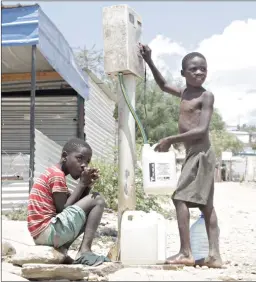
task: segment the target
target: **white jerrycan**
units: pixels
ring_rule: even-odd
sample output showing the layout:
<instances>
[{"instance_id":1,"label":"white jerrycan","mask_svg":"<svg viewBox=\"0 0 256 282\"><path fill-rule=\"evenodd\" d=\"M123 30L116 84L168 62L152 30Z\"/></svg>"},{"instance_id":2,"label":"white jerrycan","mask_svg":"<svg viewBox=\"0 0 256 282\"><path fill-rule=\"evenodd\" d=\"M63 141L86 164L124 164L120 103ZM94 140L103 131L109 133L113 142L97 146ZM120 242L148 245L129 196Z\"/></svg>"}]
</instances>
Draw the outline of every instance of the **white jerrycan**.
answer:
<instances>
[{"instance_id":1,"label":"white jerrycan","mask_svg":"<svg viewBox=\"0 0 256 282\"><path fill-rule=\"evenodd\" d=\"M142 150L142 161L143 183L143 189L146 194L159 195L165 195L172 194L176 188L177 183L176 160L174 149L172 146L168 152L155 152L154 149L156 145L151 146L148 144L144 144Z\"/></svg>"},{"instance_id":2,"label":"white jerrycan","mask_svg":"<svg viewBox=\"0 0 256 282\"><path fill-rule=\"evenodd\" d=\"M167 238L166 227L166 221L163 216L155 212L146 213L142 211L127 211L122 215L120 248L121 250L121 261L123 265L148 265L163 264L166 259Z\"/></svg>"}]
</instances>

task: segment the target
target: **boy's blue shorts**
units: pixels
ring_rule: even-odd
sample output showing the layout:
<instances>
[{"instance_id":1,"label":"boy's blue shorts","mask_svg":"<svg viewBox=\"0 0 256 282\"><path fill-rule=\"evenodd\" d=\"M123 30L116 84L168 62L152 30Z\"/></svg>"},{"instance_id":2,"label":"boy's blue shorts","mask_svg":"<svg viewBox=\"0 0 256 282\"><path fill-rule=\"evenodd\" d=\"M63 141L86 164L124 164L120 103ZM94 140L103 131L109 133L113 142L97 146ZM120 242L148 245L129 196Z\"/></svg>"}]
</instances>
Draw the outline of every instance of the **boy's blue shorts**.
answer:
<instances>
[{"instance_id":1,"label":"boy's blue shorts","mask_svg":"<svg viewBox=\"0 0 256 282\"><path fill-rule=\"evenodd\" d=\"M68 243L72 243L78 236L84 232L85 225L86 221L86 213L78 206L74 205L66 208L60 213L53 217L47 228L41 233L39 235L36 239L34 239L36 245L43 245L52 246L56 248L62 247L64 245Z\"/></svg>"}]
</instances>

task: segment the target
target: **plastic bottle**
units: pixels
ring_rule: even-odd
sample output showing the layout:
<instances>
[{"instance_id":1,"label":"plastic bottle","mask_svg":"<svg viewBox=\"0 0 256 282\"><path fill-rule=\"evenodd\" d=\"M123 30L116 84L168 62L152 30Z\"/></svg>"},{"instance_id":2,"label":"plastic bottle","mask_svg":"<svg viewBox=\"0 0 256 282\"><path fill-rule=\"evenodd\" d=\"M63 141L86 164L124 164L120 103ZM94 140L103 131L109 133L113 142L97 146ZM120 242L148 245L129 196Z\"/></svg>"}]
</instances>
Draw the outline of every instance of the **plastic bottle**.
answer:
<instances>
[{"instance_id":1,"label":"plastic bottle","mask_svg":"<svg viewBox=\"0 0 256 282\"><path fill-rule=\"evenodd\" d=\"M201 214L201 215L197 221L191 226L190 231L190 240L191 244L192 254L195 260L197 260L202 259L207 257L209 252L209 245L207 233L203 214Z\"/></svg>"},{"instance_id":2,"label":"plastic bottle","mask_svg":"<svg viewBox=\"0 0 256 282\"><path fill-rule=\"evenodd\" d=\"M172 146L169 152L155 152L154 149L155 145L151 147L149 144L144 144L142 151L142 160L143 180L143 184L144 192L147 194L159 195L163 195L172 194L176 188L177 182L176 162L176 158L175 153Z\"/></svg>"}]
</instances>

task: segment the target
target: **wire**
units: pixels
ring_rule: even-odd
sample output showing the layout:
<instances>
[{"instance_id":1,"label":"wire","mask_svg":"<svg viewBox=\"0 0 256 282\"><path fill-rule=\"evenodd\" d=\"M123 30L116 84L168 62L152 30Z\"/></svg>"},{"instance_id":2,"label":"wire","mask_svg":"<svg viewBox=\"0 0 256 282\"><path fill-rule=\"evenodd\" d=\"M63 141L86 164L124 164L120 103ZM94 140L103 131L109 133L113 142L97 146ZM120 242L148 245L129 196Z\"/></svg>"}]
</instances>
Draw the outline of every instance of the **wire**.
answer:
<instances>
[{"instance_id":1,"label":"wire","mask_svg":"<svg viewBox=\"0 0 256 282\"><path fill-rule=\"evenodd\" d=\"M128 98L124 84L123 77L123 73L118 73L118 76L121 89L123 95L125 99L127 105L135 120L136 121L142 135L143 141L144 144L148 144L147 137L144 129L141 122L134 109L130 103L129 98Z\"/></svg>"},{"instance_id":2,"label":"wire","mask_svg":"<svg viewBox=\"0 0 256 282\"><path fill-rule=\"evenodd\" d=\"M147 110L146 105L147 103L146 98L147 82L147 76L146 63L145 65L144 80L144 101L143 105L144 104L145 119L144 126L145 132L147 135Z\"/></svg>"}]
</instances>

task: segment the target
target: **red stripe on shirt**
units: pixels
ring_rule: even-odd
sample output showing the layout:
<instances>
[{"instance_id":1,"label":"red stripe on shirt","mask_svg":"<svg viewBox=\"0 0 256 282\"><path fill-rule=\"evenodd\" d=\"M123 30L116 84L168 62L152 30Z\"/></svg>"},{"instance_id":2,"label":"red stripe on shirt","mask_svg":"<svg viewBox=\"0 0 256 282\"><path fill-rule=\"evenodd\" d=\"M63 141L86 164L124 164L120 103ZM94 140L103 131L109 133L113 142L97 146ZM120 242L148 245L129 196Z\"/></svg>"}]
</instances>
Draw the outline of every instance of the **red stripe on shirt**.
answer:
<instances>
[{"instance_id":1,"label":"red stripe on shirt","mask_svg":"<svg viewBox=\"0 0 256 282\"><path fill-rule=\"evenodd\" d=\"M50 222L51 218L56 217L56 210L53 199L53 192L60 192L69 193L67 186L64 172L60 170L56 165L52 167L47 169L35 182L32 188L29 196L28 209L28 215L27 219L28 223L28 228L33 238L37 237L38 235L46 229Z\"/></svg>"}]
</instances>

